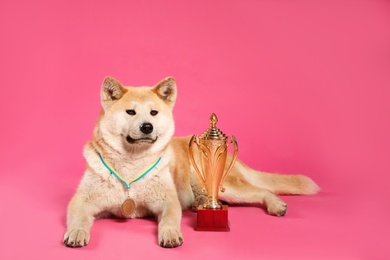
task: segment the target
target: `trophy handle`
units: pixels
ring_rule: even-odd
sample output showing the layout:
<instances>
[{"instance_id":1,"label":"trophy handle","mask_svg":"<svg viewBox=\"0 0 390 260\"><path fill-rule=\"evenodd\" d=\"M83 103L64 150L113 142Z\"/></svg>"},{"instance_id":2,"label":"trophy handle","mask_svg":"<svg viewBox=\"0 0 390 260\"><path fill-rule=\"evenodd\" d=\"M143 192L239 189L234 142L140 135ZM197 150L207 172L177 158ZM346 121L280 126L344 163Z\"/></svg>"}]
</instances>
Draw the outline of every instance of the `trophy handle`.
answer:
<instances>
[{"instance_id":1,"label":"trophy handle","mask_svg":"<svg viewBox=\"0 0 390 260\"><path fill-rule=\"evenodd\" d=\"M197 141L198 137L197 135L193 135L190 140L189 143L189 157L190 161L199 177L200 177L204 184L206 183L206 181L205 177L199 169L195 161L195 159L193 153L193 148L192 144L194 143L199 146L198 142Z\"/></svg>"},{"instance_id":2,"label":"trophy handle","mask_svg":"<svg viewBox=\"0 0 390 260\"><path fill-rule=\"evenodd\" d=\"M220 189L221 192L224 192L226 188L222 187L222 184L225 180L228 174L232 169L237 158L238 152L238 144L236 139L233 135L230 137L230 141L228 145L228 146L233 143L234 145L234 151L232 156L232 160L227 170L224 174L222 178Z\"/></svg>"}]
</instances>

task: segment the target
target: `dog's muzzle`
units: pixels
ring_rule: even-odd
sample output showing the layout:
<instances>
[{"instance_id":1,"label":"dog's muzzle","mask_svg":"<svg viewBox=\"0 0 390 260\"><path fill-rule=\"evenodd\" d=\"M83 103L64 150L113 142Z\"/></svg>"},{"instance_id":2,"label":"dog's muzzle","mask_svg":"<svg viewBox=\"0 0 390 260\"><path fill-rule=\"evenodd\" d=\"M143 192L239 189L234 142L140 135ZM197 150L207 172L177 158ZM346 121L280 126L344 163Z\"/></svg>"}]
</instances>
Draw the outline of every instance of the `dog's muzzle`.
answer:
<instances>
[{"instance_id":1,"label":"dog's muzzle","mask_svg":"<svg viewBox=\"0 0 390 260\"><path fill-rule=\"evenodd\" d=\"M154 143L157 139L157 137L156 136L154 140L151 134L153 132L154 128L152 124L150 123L144 123L139 126L140 132L142 132L143 136L142 134L139 138L130 137L132 136L128 135L126 137L126 141L131 144L140 143Z\"/></svg>"}]
</instances>

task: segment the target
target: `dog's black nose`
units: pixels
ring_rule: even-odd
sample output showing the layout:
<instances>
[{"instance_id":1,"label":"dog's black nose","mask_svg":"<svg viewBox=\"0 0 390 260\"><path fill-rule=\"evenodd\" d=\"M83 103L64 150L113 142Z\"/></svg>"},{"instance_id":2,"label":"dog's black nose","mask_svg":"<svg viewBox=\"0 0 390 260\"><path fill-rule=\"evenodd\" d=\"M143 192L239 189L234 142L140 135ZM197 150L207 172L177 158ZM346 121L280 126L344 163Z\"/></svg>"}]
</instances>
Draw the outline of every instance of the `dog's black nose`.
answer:
<instances>
[{"instance_id":1,"label":"dog's black nose","mask_svg":"<svg viewBox=\"0 0 390 260\"><path fill-rule=\"evenodd\" d=\"M140 131L145 134L149 134L153 132L153 125L150 123L143 123L140 127Z\"/></svg>"}]
</instances>

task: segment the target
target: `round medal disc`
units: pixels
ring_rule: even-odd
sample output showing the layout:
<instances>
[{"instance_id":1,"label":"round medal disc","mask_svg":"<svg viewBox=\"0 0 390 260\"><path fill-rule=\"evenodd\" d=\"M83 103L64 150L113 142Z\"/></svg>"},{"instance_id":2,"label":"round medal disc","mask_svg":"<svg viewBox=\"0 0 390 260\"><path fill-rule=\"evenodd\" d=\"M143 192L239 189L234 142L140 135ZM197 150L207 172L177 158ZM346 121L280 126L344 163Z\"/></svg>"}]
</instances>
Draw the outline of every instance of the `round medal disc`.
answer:
<instances>
[{"instance_id":1,"label":"round medal disc","mask_svg":"<svg viewBox=\"0 0 390 260\"><path fill-rule=\"evenodd\" d=\"M133 200L129 198L128 199L127 198L123 204L122 203L121 210L123 215L126 216L130 216L135 210L136 206L134 200Z\"/></svg>"}]
</instances>

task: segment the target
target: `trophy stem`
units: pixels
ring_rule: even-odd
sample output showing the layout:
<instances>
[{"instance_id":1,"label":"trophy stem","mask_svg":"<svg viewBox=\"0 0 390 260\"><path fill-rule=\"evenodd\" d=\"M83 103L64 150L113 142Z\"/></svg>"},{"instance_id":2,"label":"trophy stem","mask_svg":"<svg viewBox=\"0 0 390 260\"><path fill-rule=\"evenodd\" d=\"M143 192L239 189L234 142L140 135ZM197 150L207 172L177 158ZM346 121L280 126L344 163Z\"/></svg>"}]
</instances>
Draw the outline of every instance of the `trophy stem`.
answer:
<instances>
[{"instance_id":1,"label":"trophy stem","mask_svg":"<svg viewBox=\"0 0 390 260\"><path fill-rule=\"evenodd\" d=\"M206 202L203 206L204 209L222 209L222 205L217 198L218 197L209 196L207 201Z\"/></svg>"}]
</instances>

